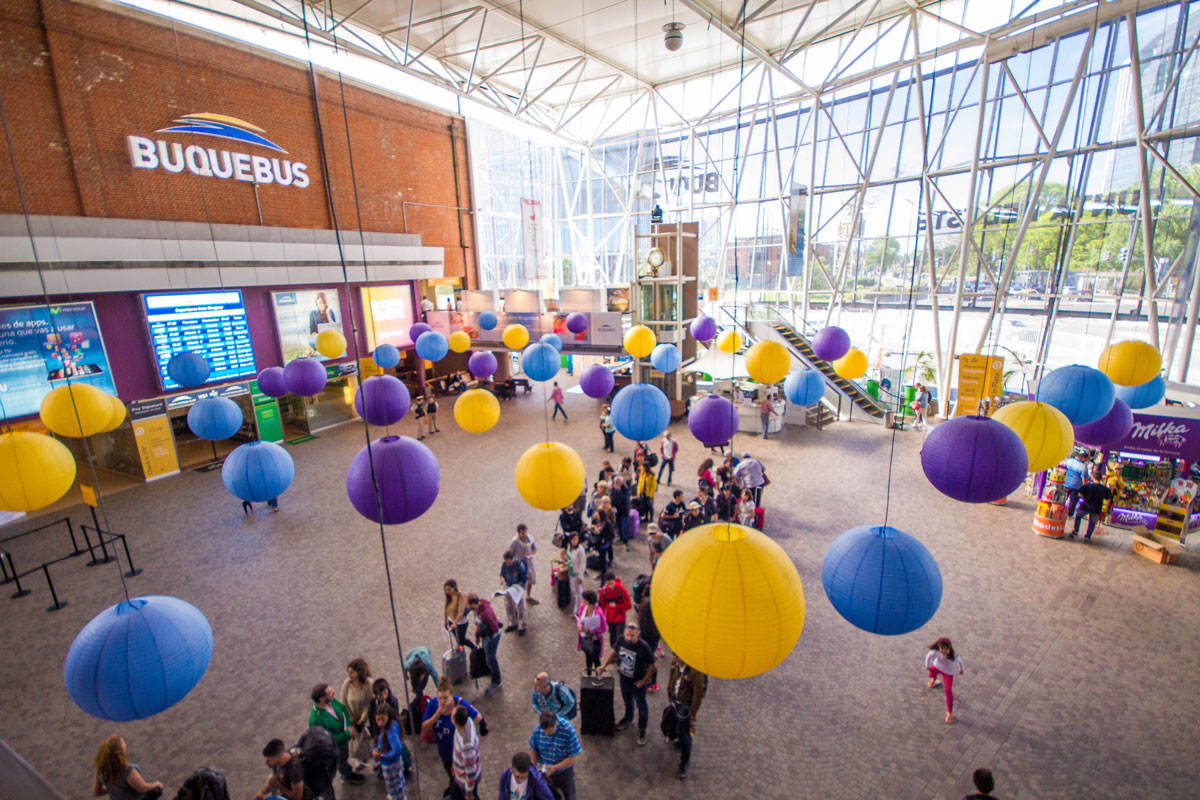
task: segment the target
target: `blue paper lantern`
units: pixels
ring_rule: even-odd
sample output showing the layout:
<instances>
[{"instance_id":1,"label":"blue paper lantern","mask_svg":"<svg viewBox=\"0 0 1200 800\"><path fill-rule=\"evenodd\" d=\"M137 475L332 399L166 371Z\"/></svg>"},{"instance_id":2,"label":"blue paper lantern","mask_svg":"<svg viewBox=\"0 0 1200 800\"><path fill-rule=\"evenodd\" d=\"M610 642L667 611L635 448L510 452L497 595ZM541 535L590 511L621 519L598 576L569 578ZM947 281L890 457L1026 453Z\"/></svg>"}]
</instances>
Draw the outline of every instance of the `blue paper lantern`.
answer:
<instances>
[{"instance_id":1,"label":"blue paper lantern","mask_svg":"<svg viewBox=\"0 0 1200 800\"><path fill-rule=\"evenodd\" d=\"M448 341L444 335L438 332L430 330L422 333L415 341L415 350L420 357L428 361L434 362L439 361L445 357L449 351Z\"/></svg>"},{"instance_id":2,"label":"blue paper lantern","mask_svg":"<svg viewBox=\"0 0 1200 800\"><path fill-rule=\"evenodd\" d=\"M205 440L218 441L230 438L240 430L244 421L242 409L235 401L224 397L207 397L198 401L192 406L187 415L187 424L192 433Z\"/></svg>"},{"instance_id":3,"label":"blue paper lantern","mask_svg":"<svg viewBox=\"0 0 1200 800\"><path fill-rule=\"evenodd\" d=\"M681 361L681 356L679 350L674 344L667 343L657 345L651 353L650 358L653 367L657 370L666 373L670 373L675 371L679 368Z\"/></svg>"},{"instance_id":4,"label":"blue paper lantern","mask_svg":"<svg viewBox=\"0 0 1200 800\"><path fill-rule=\"evenodd\" d=\"M794 371L788 375L783 384L784 395L790 403L800 406L808 406L816 404L824 396L825 390L824 376L818 371L811 369L802 369Z\"/></svg>"},{"instance_id":5,"label":"blue paper lantern","mask_svg":"<svg viewBox=\"0 0 1200 800\"><path fill-rule=\"evenodd\" d=\"M293 394L300 396L314 396L319 393L325 388L327 380L327 374L325 366L315 358L305 357L293 359L284 368L284 382L288 390Z\"/></svg>"},{"instance_id":6,"label":"blue paper lantern","mask_svg":"<svg viewBox=\"0 0 1200 800\"><path fill-rule=\"evenodd\" d=\"M1131 409L1140 409L1152 407L1157 404L1165 397L1166 387L1165 381L1161 376L1157 376L1146 383L1136 386L1114 386L1116 398L1122 401Z\"/></svg>"},{"instance_id":7,"label":"blue paper lantern","mask_svg":"<svg viewBox=\"0 0 1200 800\"><path fill-rule=\"evenodd\" d=\"M612 370L602 364L593 364L584 370L580 378L580 387L587 396L596 399L607 397L612 391L615 385L615 379Z\"/></svg>"},{"instance_id":8,"label":"blue paper lantern","mask_svg":"<svg viewBox=\"0 0 1200 800\"><path fill-rule=\"evenodd\" d=\"M1074 426L1074 434L1076 442L1102 447L1118 443L1125 439L1132 429L1134 423L1133 414L1129 407L1121 400L1116 399L1109 413L1100 419L1087 425L1079 426Z\"/></svg>"},{"instance_id":9,"label":"blue paper lantern","mask_svg":"<svg viewBox=\"0 0 1200 800\"><path fill-rule=\"evenodd\" d=\"M256 379L259 391L268 396L276 398L283 397L289 393L285 379L284 367L273 366L263 369L258 375Z\"/></svg>"},{"instance_id":10,"label":"blue paper lantern","mask_svg":"<svg viewBox=\"0 0 1200 800\"><path fill-rule=\"evenodd\" d=\"M153 595L136 597L110 607L93 618L75 638L65 660L63 677L69 697L85 712L100 719L121 722L143 719L167 709L185 697L199 682L207 669L213 649L212 629L204 615L189 603L174 597Z\"/></svg>"},{"instance_id":11,"label":"blue paper lantern","mask_svg":"<svg viewBox=\"0 0 1200 800\"><path fill-rule=\"evenodd\" d=\"M1096 421L1105 416L1111 409L1116 396L1114 386L1110 379L1097 369L1081 365L1072 365L1056 369L1045 375L1038 386L1036 399L1058 408L1073 425L1085 425Z\"/></svg>"},{"instance_id":12,"label":"blue paper lantern","mask_svg":"<svg viewBox=\"0 0 1200 800\"><path fill-rule=\"evenodd\" d=\"M557 352L561 353L563 346L563 340L558 334L552 333L546 333L541 336L539 340L542 343L548 344L553 347Z\"/></svg>"},{"instance_id":13,"label":"blue paper lantern","mask_svg":"<svg viewBox=\"0 0 1200 800\"><path fill-rule=\"evenodd\" d=\"M942 578L937 564L925 546L909 534L889 526L859 526L844 532L830 546L823 560L821 573L824 590L831 603L841 616L860 629L880 635L899 635L915 631L930 620L939 607L943 590Z\"/></svg>"},{"instance_id":14,"label":"blue paper lantern","mask_svg":"<svg viewBox=\"0 0 1200 800\"><path fill-rule=\"evenodd\" d=\"M430 508L436 499L440 488L440 473L438 464L432 452L422 443L409 437L388 436L376 440L359 451L353 459L346 475L346 488L351 504L363 516L372 521L387 524L400 524L414 520ZM375 489L376 481L379 487L378 498Z\"/></svg>"},{"instance_id":15,"label":"blue paper lantern","mask_svg":"<svg viewBox=\"0 0 1200 800\"><path fill-rule=\"evenodd\" d=\"M357 413L372 425L385 426L394 424L400 421L410 408L411 398L409 391L403 382L391 375L379 375L368 378L362 382L355 394L354 407Z\"/></svg>"},{"instance_id":16,"label":"blue paper lantern","mask_svg":"<svg viewBox=\"0 0 1200 800\"><path fill-rule=\"evenodd\" d=\"M228 491L236 497L247 502L264 502L279 496L289 488L294 476L294 462L286 450L278 444L262 441L253 441L238 446L226 458L221 471L222 481Z\"/></svg>"},{"instance_id":17,"label":"blue paper lantern","mask_svg":"<svg viewBox=\"0 0 1200 800\"><path fill-rule=\"evenodd\" d=\"M560 357L558 352L551 344L539 342L526 347L521 356L521 368L531 380L542 381L549 381L558 373L560 365Z\"/></svg>"},{"instance_id":18,"label":"blue paper lantern","mask_svg":"<svg viewBox=\"0 0 1200 800\"><path fill-rule=\"evenodd\" d=\"M648 383L635 383L624 387L615 395L610 408L611 419L618 432L626 438L635 441L647 441L655 438L665 431L670 421L671 412L669 400L660 388Z\"/></svg>"},{"instance_id":19,"label":"blue paper lantern","mask_svg":"<svg viewBox=\"0 0 1200 800\"><path fill-rule=\"evenodd\" d=\"M382 343L377 346L372 354L372 358L379 367L386 370L396 367L399 363L401 355L400 350L393 345L386 343Z\"/></svg>"},{"instance_id":20,"label":"blue paper lantern","mask_svg":"<svg viewBox=\"0 0 1200 800\"><path fill-rule=\"evenodd\" d=\"M926 438L921 451L922 468L928 480L942 493L959 501L975 503L992 502L1005 498L1020 486L1027 474L1028 454L1026 447L1015 432L997 420L980 416L963 416L953 418L936 427Z\"/></svg>"},{"instance_id":21,"label":"blue paper lantern","mask_svg":"<svg viewBox=\"0 0 1200 800\"><path fill-rule=\"evenodd\" d=\"M478 321L479 327L484 330L492 330L498 325L498 317L492 310L485 310L479 314Z\"/></svg>"},{"instance_id":22,"label":"blue paper lantern","mask_svg":"<svg viewBox=\"0 0 1200 800\"><path fill-rule=\"evenodd\" d=\"M739 417L737 409L728 399L715 395L709 395L694 402L688 415L688 427L694 437L707 447L723 445L731 441L738 428Z\"/></svg>"},{"instance_id":23,"label":"blue paper lantern","mask_svg":"<svg viewBox=\"0 0 1200 800\"><path fill-rule=\"evenodd\" d=\"M209 376L211 369L210 365L204 357L192 351L185 351L174 354L167 363L167 373L169 378L181 387L186 388L193 388L204 384Z\"/></svg>"}]
</instances>

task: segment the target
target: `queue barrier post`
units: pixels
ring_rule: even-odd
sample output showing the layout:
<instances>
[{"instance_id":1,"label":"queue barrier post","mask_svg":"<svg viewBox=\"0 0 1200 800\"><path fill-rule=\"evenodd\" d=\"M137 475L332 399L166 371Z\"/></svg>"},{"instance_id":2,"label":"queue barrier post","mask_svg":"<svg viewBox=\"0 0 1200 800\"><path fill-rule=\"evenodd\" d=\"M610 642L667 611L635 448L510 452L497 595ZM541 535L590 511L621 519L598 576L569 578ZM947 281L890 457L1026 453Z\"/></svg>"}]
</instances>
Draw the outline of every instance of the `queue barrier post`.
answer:
<instances>
[{"instance_id":1,"label":"queue barrier post","mask_svg":"<svg viewBox=\"0 0 1200 800\"><path fill-rule=\"evenodd\" d=\"M51 592L54 604L46 609L49 611L56 611L66 606L67 602L58 599L53 583L50 576L47 563L43 563L42 568L47 584Z\"/></svg>"}]
</instances>

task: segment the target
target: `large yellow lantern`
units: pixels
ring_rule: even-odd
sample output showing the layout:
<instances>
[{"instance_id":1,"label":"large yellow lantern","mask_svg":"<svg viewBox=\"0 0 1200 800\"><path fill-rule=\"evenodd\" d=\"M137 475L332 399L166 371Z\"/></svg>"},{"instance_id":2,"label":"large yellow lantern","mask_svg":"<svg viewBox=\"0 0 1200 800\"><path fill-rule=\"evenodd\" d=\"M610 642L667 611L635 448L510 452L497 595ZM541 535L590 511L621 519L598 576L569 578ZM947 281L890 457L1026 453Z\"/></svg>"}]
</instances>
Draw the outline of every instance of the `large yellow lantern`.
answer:
<instances>
[{"instance_id":1,"label":"large yellow lantern","mask_svg":"<svg viewBox=\"0 0 1200 800\"><path fill-rule=\"evenodd\" d=\"M1032 401L1021 401L1000 407L992 415L993 419L1002 423L1015 432L1025 446L1028 456L1028 472L1039 472L1054 467L1069 455L1074 444L1074 429L1065 414L1047 403Z\"/></svg>"},{"instance_id":2,"label":"large yellow lantern","mask_svg":"<svg viewBox=\"0 0 1200 800\"><path fill-rule=\"evenodd\" d=\"M49 430L62 436L84 437L104 431L112 418L114 411L109 395L92 385L75 383L56 387L43 398L39 412L41 420Z\"/></svg>"},{"instance_id":3,"label":"large yellow lantern","mask_svg":"<svg viewBox=\"0 0 1200 800\"><path fill-rule=\"evenodd\" d=\"M322 355L330 359L338 358L345 354L347 346L346 337L339 331L332 329L318 332L315 343L316 350Z\"/></svg>"},{"instance_id":4,"label":"large yellow lantern","mask_svg":"<svg viewBox=\"0 0 1200 800\"><path fill-rule=\"evenodd\" d=\"M657 339L653 331L645 325L635 325L626 332L623 342L625 350L634 358L643 359L650 355L657 343Z\"/></svg>"},{"instance_id":5,"label":"large yellow lantern","mask_svg":"<svg viewBox=\"0 0 1200 800\"><path fill-rule=\"evenodd\" d=\"M746 368L749 375L755 381L765 384L774 384L784 379L790 371L791 365L791 358L786 348L778 342L770 340L763 340L750 347L746 354Z\"/></svg>"},{"instance_id":6,"label":"large yellow lantern","mask_svg":"<svg viewBox=\"0 0 1200 800\"><path fill-rule=\"evenodd\" d=\"M1105 349L1099 358L1098 367L1113 383L1124 386L1139 386L1155 378L1160 372L1162 365L1161 354L1150 343L1139 341L1124 341L1111 345Z\"/></svg>"},{"instance_id":7,"label":"large yellow lantern","mask_svg":"<svg viewBox=\"0 0 1200 800\"><path fill-rule=\"evenodd\" d=\"M740 350L742 345L742 338L735 330L725 330L719 334L716 340L716 345L717 349L724 353L733 354Z\"/></svg>"},{"instance_id":8,"label":"large yellow lantern","mask_svg":"<svg viewBox=\"0 0 1200 800\"><path fill-rule=\"evenodd\" d=\"M450 334L448 338L448 345L450 350L456 353L463 353L470 349L471 341L469 334L464 331L455 331Z\"/></svg>"},{"instance_id":9,"label":"large yellow lantern","mask_svg":"<svg viewBox=\"0 0 1200 800\"><path fill-rule=\"evenodd\" d=\"M76 462L70 450L60 442L47 435L24 432L0 434L0 511L15 512L29 512L45 507L62 497L72 486L76 473Z\"/></svg>"},{"instance_id":10,"label":"large yellow lantern","mask_svg":"<svg viewBox=\"0 0 1200 800\"><path fill-rule=\"evenodd\" d=\"M118 429L126 418L127 412L125 404L116 395L106 395L112 409L112 416L108 423L100 432L109 432Z\"/></svg>"},{"instance_id":11,"label":"large yellow lantern","mask_svg":"<svg viewBox=\"0 0 1200 800\"><path fill-rule=\"evenodd\" d=\"M520 324L515 323L507 326L504 330L502 336L502 340L505 346L511 350L518 351L523 349L529 341L529 333L526 327Z\"/></svg>"},{"instance_id":12,"label":"large yellow lantern","mask_svg":"<svg viewBox=\"0 0 1200 800\"><path fill-rule=\"evenodd\" d=\"M453 408L454 418L461 428L470 433L478 434L486 432L495 426L500 416L500 405L495 395L484 389L476 388L468 390L458 397Z\"/></svg>"},{"instance_id":13,"label":"large yellow lantern","mask_svg":"<svg viewBox=\"0 0 1200 800\"><path fill-rule=\"evenodd\" d=\"M516 486L523 499L532 506L541 510L556 511L574 503L584 489L585 470L582 458L571 448L559 442L545 442L534 445L524 452L517 463L514 477Z\"/></svg>"},{"instance_id":14,"label":"large yellow lantern","mask_svg":"<svg viewBox=\"0 0 1200 800\"><path fill-rule=\"evenodd\" d=\"M866 355L861 351L852 347L842 358L833 362L833 367L838 375L848 380L853 380L861 377L867 372L868 362Z\"/></svg>"},{"instance_id":15,"label":"large yellow lantern","mask_svg":"<svg viewBox=\"0 0 1200 800\"><path fill-rule=\"evenodd\" d=\"M654 570L651 586L651 605L655 623L663 639L684 662L711 676L728 679L749 678L769 671L787 657L801 636L805 617L805 601L801 579L789 556L778 544L759 531L740 525L723 522L699 526L682 535L666 550Z\"/></svg>"}]
</instances>

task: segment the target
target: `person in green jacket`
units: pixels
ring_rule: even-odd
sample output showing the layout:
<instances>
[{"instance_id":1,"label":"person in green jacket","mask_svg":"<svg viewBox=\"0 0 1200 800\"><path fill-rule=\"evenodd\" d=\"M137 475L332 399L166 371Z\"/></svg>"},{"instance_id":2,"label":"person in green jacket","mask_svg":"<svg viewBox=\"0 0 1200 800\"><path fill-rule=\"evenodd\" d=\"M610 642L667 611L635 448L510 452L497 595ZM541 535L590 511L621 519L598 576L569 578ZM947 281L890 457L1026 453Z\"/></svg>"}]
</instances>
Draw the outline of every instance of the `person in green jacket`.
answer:
<instances>
[{"instance_id":1,"label":"person in green jacket","mask_svg":"<svg viewBox=\"0 0 1200 800\"><path fill-rule=\"evenodd\" d=\"M338 770L344 783L362 784L366 779L352 769L348 761L349 745L352 729L347 709L341 702L334 698L334 690L329 684L321 683L314 687L311 694L314 706L310 712L308 723L309 727L320 727L329 731L338 749Z\"/></svg>"}]
</instances>

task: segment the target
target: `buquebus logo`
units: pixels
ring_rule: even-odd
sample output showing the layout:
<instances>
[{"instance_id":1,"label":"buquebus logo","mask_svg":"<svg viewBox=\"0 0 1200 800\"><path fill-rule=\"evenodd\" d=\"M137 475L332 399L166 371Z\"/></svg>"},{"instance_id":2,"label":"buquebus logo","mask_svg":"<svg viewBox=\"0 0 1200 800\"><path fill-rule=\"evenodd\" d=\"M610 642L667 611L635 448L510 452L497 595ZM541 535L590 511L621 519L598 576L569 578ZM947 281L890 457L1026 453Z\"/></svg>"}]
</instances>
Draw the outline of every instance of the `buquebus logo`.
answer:
<instances>
[{"instance_id":1,"label":"buquebus logo","mask_svg":"<svg viewBox=\"0 0 1200 800\"><path fill-rule=\"evenodd\" d=\"M273 184L305 188L310 185L306 164L274 156L268 157L203 146L197 143L185 144L129 134L127 141L132 167L140 169L153 170L160 169L173 173L189 172L198 176L237 180L258 184ZM264 136L266 131L243 120L221 114L200 113L187 115L174 121L174 125L155 131L162 134L183 134L190 138L200 136L218 138L263 148L285 156L288 152Z\"/></svg>"}]
</instances>

